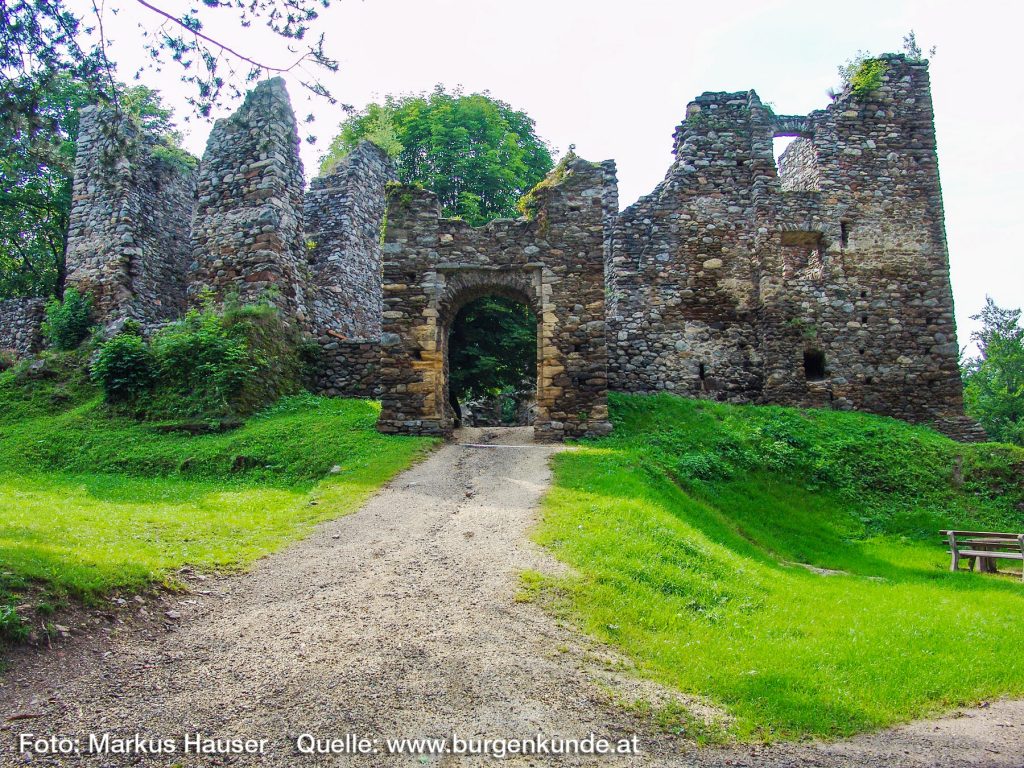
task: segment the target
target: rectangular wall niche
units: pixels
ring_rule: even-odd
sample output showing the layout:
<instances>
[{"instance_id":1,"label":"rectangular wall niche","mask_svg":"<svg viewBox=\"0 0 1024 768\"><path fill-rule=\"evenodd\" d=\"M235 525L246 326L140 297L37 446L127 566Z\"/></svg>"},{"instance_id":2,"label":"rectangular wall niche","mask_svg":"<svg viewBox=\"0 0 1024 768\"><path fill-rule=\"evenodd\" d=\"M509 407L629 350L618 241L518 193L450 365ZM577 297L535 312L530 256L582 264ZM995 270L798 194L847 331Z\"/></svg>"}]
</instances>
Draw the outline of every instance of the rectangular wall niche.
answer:
<instances>
[{"instance_id":1,"label":"rectangular wall niche","mask_svg":"<svg viewBox=\"0 0 1024 768\"><path fill-rule=\"evenodd\" d=\"M803 353L803 362L806 381L820 381L826 379L826 360L824 352L820 350L808 350Z\"/></svg>"},{"instance_id":2,"label":"rectangular wall niche","mask_svg":"<svg viewBox=\"0 0 1024 768\"><path fill-rule=\"evenodd\" d=\"M822 233L818 231L782 231L781 236L783 271L784 278L821 278L823 269L823 250Z\"/></svg>"}]
</instances>

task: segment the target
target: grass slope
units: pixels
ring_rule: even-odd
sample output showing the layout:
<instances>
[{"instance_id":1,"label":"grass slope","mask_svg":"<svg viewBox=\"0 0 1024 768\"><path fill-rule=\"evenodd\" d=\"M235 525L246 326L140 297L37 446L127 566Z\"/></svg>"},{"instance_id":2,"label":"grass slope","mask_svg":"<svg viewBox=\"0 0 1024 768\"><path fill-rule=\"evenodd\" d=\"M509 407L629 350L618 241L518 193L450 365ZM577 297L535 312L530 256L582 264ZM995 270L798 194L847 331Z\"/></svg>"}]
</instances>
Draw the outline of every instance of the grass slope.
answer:
<instances>
[{"instance_id":1,"label":"grass slope","mask_svg":"<svg viewBox=\"0 0 1024 768\"><path fill-rule=\"evenodd\" d=\"M948 572L948 556L936 537L942 526L1024 531L1024 451L1004 445L959 445L927 429L861 414L719 404L671 397L612 396L616 433L555 458L555 486L547 498L536 538L575 568L576 576L546 584L565 593L569 612L591 633L623 649L647 676L719 703L732 717L728 730L734 738L767 740L811 736L836 737L887 725L991 696L1024 694L1024 660L1019 622L1024 613L1024 587L1017 578ZM842 573L814 572L806 566Z\"/></svg>"},{"instance_id":2,"label":"grass slope","mask_svg":"<svg viewBox=\"0 0 1024 768\"><path fill-rule=\"evenodd\" d=\"M286 398L233 432L197 436L159 431L156 427L109 416L88 386L43 380L26 387L6 373L0 380L0 635L17 636L21 626L13 607L41 585L49 596L72 595L87 601L113 589L135 590L164 580L185 563L203 569L240 567L305 534L315 523L354 511L367 496L433 444L427 439L380 436L374 428L379 408L372 402L299 396Z\"/></svg>"}]
</instances>

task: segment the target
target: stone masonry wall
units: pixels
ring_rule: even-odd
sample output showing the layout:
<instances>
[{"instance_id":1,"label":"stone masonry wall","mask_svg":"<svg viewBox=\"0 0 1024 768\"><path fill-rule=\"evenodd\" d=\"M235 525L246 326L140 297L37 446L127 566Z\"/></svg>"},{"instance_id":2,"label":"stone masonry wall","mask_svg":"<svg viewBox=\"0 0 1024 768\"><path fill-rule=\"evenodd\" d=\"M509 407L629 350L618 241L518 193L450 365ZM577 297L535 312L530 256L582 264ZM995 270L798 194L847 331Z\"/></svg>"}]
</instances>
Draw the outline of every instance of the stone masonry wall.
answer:
<instances>
[{"instance_id":1,"label":"stone masonry wall","mask_svg":"<svg viewBox=\"0 0 1024 768\"><path fill-rule=\"evenodd\" d=\"M14 298L0 301L0 352L12 352L18 357L24 357L37 351L43 346L40 330L44 315L45 299L28 297L26 298Z\"/></svg>"},{"instance_id":2,"label":"stone masonry wall","mask_svg":"<svg viewBox=\"0 0 1024 768\"><path fill-rule=\"evenodd\" d=\"M295 118L281 79L261 82L232 117L215 124L197 178L157 158L150 138L96 110L83 111L68 248L69 283L93 292L104 320L127 315L154 322L175 318L206 289L246 301L269 298L317 338L324 353L316 387L327 394L381 397L383 431L449 435L455 418L448 400L447 335L458 309L475 298L494 293L527 303L538 317L538 436L546 440L607 432L606 390L673 393L732 401L859 409L932 424L961 439L980 436L963 409L927 63L889 54L882 86L867 95L843 94L826 108L807 115L776 115L752 92L703 94L691 103L674 137L675 160L656 190L618 214L613 163L590 164L570 154L536 191L533 219L494 221L480 228L439 217L435 196L417 188L385 187L395 172L381 151L365 143L331 174L314 181L305 198ZM31 320L39 307L3 304L0 313L13 348L32 348ZM778 136L796 137L776 166L772 144ZM386 204L387 230L383 248L378 239Z\"/></svg>"},{"instance_id":3,"label":"stone masonry wall","mask_svg":"<svg viewBox=\"0 0 1024 768\"><path fill-rule=\"evenodd\" d=\"M129 316L145 322L161 322L178 316L185 307L185 276L190 252L189 233L196 178L191 170L156 154L157 140L143 134L130 120L92 106L82 109L76 158L67 250L67 284L93 293L98 314L106 320Z\"/></svg>"},{"instance_id":4,"label":"stone masonry wall","mask_svg":"<svg viewBox=\"0 0 1024 768\"><path fill-rule=\"evenodd\" d=\"M382 365L382 352L380 342L375 340L345 341L329 338L321 338L320 358L313 384L317 392L330 396L373 398L380 398L384 390L379 378Z\"/></svg>"},{"instance_id":5,"label":"stone masonry wall","mask_svg":"<svg viewBox=\"0 0 1024 768\"><path fill-rule=\"evenodd\" d=\"M535 432L540 440L603 434L611 428L608 420L603 262L606 213L615 194L614 163L593 164L571 155L537 192L537 213L533 220L495 220L476 230L462 221L439 218L436 196L421 189L402 187L390 192L384 250L384 337L396 343L382 347L382 413L378 428L386 432L450 434L455 422L448 397L448 331L460 307L484 295L503 295L526 303L538 317L538 396Z\"/></svg>"},{"instance_id":6,"label":"stone masonry wall","mask_svg":"<svg viewBox=\"0 0 1024 768\"><path fill-rule=\"evenodd\" d=\"M385 184L396 179L394 168L385 153L370 142L363 141L328 175L314 179L304 199L304 216L310 268L310 287L307 296L312 324L320 336L327 334L350 339L379 337L381 330L381 225L385 210Z\"/></svg>"},{"instance_id":7,"label":"stone masonry wall","mask_svg":"<svg viewBox=\"0 0 1024 768\"><path fill-rule=\"evenodd\" d=\"M752 93L706 93L691 104L676 134L676 160L659 188L620 215L608 256L610 375L612 389L647 392L664 390L725 400L855 408L939 425L963 415L927 65L889 55L883 86L863 98L847 93L826 109L805 116L776 116ZM799 135L782 157L780 179L771 153L774 136Z\"/></svg>"},{"instance_id":8,"label":"stone masonry wall","mask_svg":"<svg viewBox=\"0 0 1024 768\"><path fill-rule=\"evenodd\" d=\"M302 217L304 177L298 150L297 123L282 79L276 78L259 83L232 117L215 122L200 167L195 214L192 223L192 261L189 272L189 297L194 304L205 289L210 289L219 301L234 293L243 303L268 299L301 324L306 322L305 288L308 280Z\"/></svg>"}]
</instances>

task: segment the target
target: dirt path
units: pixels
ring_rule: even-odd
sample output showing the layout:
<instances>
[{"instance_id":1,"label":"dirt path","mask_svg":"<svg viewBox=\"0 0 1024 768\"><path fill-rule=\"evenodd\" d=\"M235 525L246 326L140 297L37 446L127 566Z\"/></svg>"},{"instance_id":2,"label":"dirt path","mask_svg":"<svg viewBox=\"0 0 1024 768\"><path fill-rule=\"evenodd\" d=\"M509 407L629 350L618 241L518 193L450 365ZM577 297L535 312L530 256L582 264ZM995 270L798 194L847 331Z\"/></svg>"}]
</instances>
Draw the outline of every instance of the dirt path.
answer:
<instances>
[{"instance_id":1,"label":"dirt path","mask_svg":"<svg viewBox=\"0 0 1024 768\"><path fill-rule=\"evenodd\" d=\"M249 575L217 581L210 596L184 596L177 606L176 630L71 644L61 653L21 654L0 682L0 722L17 713L32 719L7 721L0 732L0 766L26 765L14 748L19 732L70 735L87 751L88 733L177 738L175 755L33 757L31 765L212 765L308 766L331 765L484 765L492 759L372 755L357 757L298 754L296 736L424 737L525 738L540 732L550 736L583 737L593 732L613 740L638 735L640 757L508 758L501 765L558 765L1020 766L1024 741L1024 705L1004 702L964 717L914 726L835 745L696 752L683 741L658 733L648 721L613 703L659 693L619 672L612 656L551 619L536 604L515 602L522 569L558 572L560 565L526 538L540 498L549 481L548 459L554 448L525 443L519 430L475 430L463 440L490 447L450 444L395 480L355 514L319 527L308 539L260 563ZM264 754L219 760L180 753L182 735L197 732L210 736L268 740Z\"/></svg>"}]
</instances>

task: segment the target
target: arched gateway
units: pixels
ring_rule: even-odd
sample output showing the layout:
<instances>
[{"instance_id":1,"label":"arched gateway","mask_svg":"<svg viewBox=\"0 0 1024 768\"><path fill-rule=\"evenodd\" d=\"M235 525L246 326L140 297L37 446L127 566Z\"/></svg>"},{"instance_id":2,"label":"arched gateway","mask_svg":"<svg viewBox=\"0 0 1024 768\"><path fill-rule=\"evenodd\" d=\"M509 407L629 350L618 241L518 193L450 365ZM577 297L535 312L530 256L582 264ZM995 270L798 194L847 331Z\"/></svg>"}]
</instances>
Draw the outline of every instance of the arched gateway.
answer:
<instances>
[{"instance_id":1,"label":"arched gateway","mask_svg":"<svg viewBox=\"0 0 1024 768\"><path fill-rule=\"evenodd\" d=\"M501 295L524 303L538 316L536 438L551 440L608 433L604 258L606 227L617 212L613 162L595 164L570 156L534 194L534 215L528 220L498 220L476 229L462 221L440 218L435 195L422 189L395 186L389 193L383 259L383 347L379 380L383 392L379 429L386 432L449 435L455 424L448 396L448 335L457 313L466 303L486 295Z\"/></svg>"}]
</instances>

